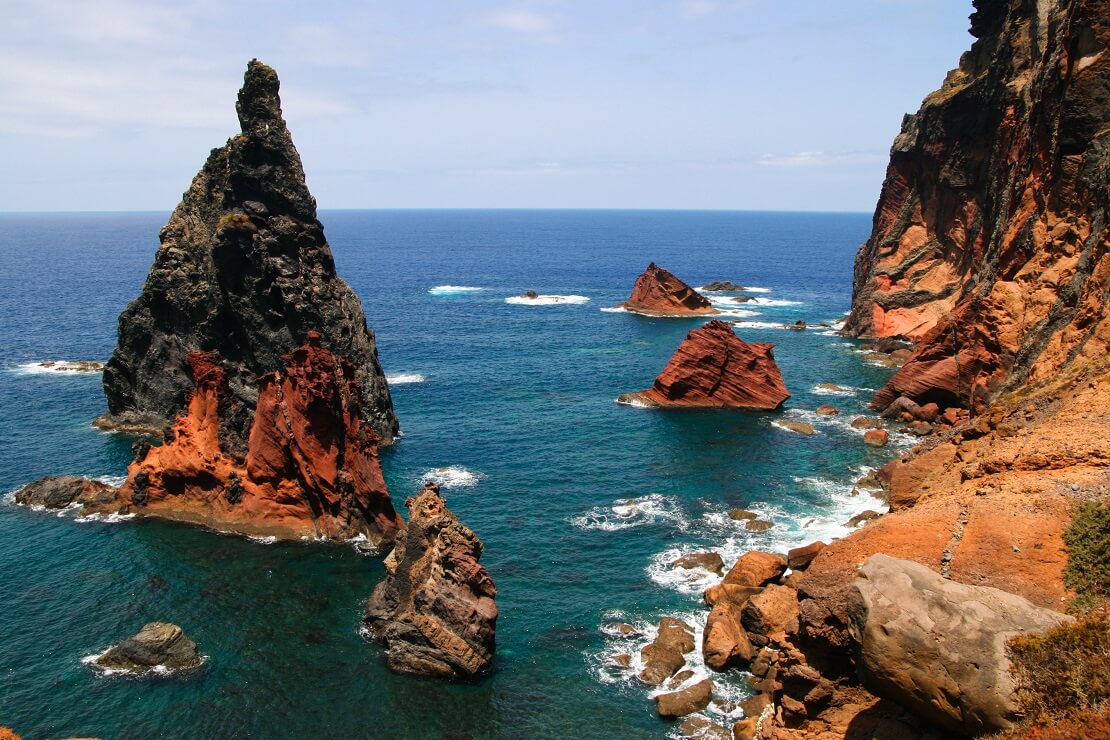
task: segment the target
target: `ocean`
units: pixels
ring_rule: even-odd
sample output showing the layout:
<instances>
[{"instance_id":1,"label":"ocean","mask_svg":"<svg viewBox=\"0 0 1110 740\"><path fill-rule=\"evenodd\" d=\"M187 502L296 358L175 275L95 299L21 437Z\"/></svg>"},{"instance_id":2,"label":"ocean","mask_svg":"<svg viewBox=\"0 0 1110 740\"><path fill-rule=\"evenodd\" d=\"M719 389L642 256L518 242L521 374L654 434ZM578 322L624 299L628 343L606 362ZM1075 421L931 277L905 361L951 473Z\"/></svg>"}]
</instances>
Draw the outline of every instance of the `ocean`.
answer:
<instances>
[{"instance_id":1,"label":"ocean","mask_svg":"<svg viewBox=\"0 0 1110 740\"><path fill-rule=\"evenodd\" d=\"M849 424L892 371L867 364L858 344L816 324L840 321L850 305L853 256L872 226L866 214L657 211L321 211L339 273L360 296L388 376L404 436L381 457L397 508L429 477L441 479L449 506L485 543L483 562L499 588L498 658L492 675L471 684L398 676L385 669L380 648L358 634L364 603L384 572L380 560L342 544L269 544L160 521L91 521L0 502L0 722L27 737L486 738L660 738L676 733L677 724L657 718L648 689L608 660L618 653L636 654L661 616L683 616L700 628L706 615L700 591L715 580L705 571L673 571L668 564L682 553L714 549L730 563L747 549L776 550L845 535L848 517L883 505L865 492L852 496L852 482L912 442L898 433L886 449L867 448ZM0 214L0 491L9 492L47 473L119 478L131 459L131 439L89 426L105 407L99 375L45 371L33 364L48 360L106 360L114 347L118 313L140 292L168 213ZM686 333L706 320L649 318L613 311L651 260L696 286L724 278L752 288L753 302L738 304L716 295L746 341L771 341L791 397L781 413L659 411L616 404L618 394L648 388ZM177 622L208 657L204 669L194 675L136 680L98 675L81 660L136 632L148 621ZM719 700L707 714L724 725L742 717L732 703L748 695L742 672L715 675ZM733 507L751 508L776 526L755 535L726 515ZM528 290L571 299L526 306L507 300ZM820 433L807 438L774 425L783 418L812 423ZM812 410L829 402L842 414L819 418ZM634 624L641 635L621 637L612 626ZM805 332L781 328L799 318L811 324ZM704 674L695 650L691 670Z\"/></svg>"}]
</instances>

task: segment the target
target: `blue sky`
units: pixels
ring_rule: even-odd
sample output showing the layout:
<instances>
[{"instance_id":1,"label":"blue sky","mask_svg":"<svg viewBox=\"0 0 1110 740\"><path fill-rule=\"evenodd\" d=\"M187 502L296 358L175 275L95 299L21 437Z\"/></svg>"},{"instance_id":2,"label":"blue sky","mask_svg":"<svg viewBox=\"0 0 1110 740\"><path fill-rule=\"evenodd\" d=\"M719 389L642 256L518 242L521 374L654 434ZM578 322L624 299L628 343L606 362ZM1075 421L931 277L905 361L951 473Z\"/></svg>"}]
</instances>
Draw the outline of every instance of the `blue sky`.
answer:
<instances>
[{"instance_id":1,"label":"blue sky","mask_svg":"<svg viewBox=\"0 0 1110 740\"><path fill-rule=\"evenodd\" d=\"M283 107L320 208L507 207L680 208L871 211L877 199L889 148L904 113L915 110L973 40L966 32L971 0L859 0L779 2L775 0L553 0L360 2L256 0L0 0L0 210L169 210L210 151L238 130L233 104L247 60L256 56L276 68L282 81Z\"/></svg>"}]
</instances>

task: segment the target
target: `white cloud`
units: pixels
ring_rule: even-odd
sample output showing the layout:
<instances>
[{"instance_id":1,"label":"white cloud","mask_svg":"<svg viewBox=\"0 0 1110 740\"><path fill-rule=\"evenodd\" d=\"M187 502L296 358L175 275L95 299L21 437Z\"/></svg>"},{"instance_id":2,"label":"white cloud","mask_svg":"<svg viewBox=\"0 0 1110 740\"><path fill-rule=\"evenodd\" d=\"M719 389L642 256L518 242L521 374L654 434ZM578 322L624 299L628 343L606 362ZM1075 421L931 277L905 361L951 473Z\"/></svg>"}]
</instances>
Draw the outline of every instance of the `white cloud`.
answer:
<instances>
[{"instance_id":1,"label":"white cloud","mask_svg":"<svg viewBox=\"0 0 1110 740\"><path fill-rule=\"evenodd\" d=\"M883 158L881 154L874 152L845 152L835 153L816 151L802 151L794 153L778 154L767 153L756 159L756 164L765 166L784 167L807 167L857 163L877 161Z\"/></svg>"},{"instance_id":2,"label":"white cloud","mask_svg":"<svg viewBox=\"0 0 1110 740\"><path fill-rule=\"evenodd\" d=\"M558 29L558 21L554 17L533 11L518 9L507 9L491 13L487 18L489 23L497 27L523 34L545 35L555 33Z\"/></svg>"}]
</instances>

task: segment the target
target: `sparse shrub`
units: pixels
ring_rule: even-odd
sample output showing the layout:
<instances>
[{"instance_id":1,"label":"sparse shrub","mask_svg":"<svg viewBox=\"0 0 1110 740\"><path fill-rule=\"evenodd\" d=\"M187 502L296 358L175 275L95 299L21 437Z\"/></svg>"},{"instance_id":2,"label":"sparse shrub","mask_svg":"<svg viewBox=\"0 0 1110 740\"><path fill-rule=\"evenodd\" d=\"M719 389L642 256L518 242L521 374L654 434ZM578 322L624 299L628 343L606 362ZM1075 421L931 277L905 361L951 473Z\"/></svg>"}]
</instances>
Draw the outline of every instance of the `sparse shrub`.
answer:
<instances>
[{"instance_id":1,"label":"sparse shrub","mask_svg":"<svg viewBox=\"0 0 1110 740\"><path fill-rule=\"evenodd\" d=\"M255 227L248 216L241 212L235 211L233 212L226 212L220 215L217 226L217 230L221 231L231 229L239 229L243 230L254 231Z\"/></svg>"},{"instance_id":2,"label":"sparse shrub","mask_svg":"<svg viewBox=\"0 0 1110 740\"><path fill-rule=\"evenodd\" d=\"M1068 557L1064 573L1064 584L1078 595L1071 608L1079 614L1089 611L1110 597L1110 506L1105 503L1087 502L1080 505L1075 512L1072 522L1063 534Z\"/></svg>"},{"instance_id":3,"label":"sparse shrub","mask_svg":"<svg viewBox=\"0 0 1110 740\"><path fill-rule=\"evenodd\" d=\"M1098 714L1110 708L1110 624L1104 615L1091 615L1076 621L1060 625L1040 634L1012 638L1008 645L1019 704L1027 717L1036 725L1086 713Z\"/></svg>"}]
</instances>

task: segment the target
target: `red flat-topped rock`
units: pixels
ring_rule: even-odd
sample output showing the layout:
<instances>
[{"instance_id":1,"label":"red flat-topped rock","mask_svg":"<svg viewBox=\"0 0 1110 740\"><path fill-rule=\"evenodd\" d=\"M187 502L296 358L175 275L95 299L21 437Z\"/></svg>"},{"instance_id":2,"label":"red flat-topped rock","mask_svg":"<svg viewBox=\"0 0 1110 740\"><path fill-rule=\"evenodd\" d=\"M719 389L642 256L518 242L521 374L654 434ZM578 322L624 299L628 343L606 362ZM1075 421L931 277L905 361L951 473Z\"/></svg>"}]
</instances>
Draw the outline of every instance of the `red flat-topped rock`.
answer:
<instances>
[{"instance_id":1,"label":"red flat-topped rock","mask_svg":"<svg viewBox=\"0 0 1110 740\"><path fill-rule=\"evenodd\" d=\"M790 397L772 353L774 345L769 343L746 343L737 336L728 323L716 319L689 333L651 388L642 392L622 395L619 400L623 402L665 407L709 407L757 410L773 410L778 408Z\"/></svg>"},{"instance_id":2,"label":"red flat-topped rock","mask_svg":"<svg viewBox=\"0 0 1110 740\"><path fill-rule=\"evenodd\" d=\"M355 366L324 347L319 332L308 332L308 342L283 358L286 367L260 377L257 404L244 457L221 446L220 427L235 422L241 409L231 393L220 358L213 353L192 352L188 357L195 385L187 410L166 434L163 445L140 449L114 502L107 505L86 505L86 509L102 509L197 523L221 530L286 539L309 538L345 539L362 535L375 544L391 543L404 524L392 506L378 459L379 437L362 416L360 391Z\"/></svg>"},{"instance_id":3,"label":"red flat-topped rock","mask_svg":"<svg viewBox=\"0 0 1110 740\"><path fill-rule=\"evenodd\" d=\"M652 316L683 316L714 315L720 312L712 307L711 302L673 274L652 262L637 279L630 298L620 306L631 312Z\"/></svg>"}]
</instances>

